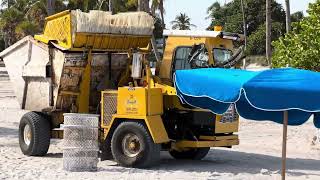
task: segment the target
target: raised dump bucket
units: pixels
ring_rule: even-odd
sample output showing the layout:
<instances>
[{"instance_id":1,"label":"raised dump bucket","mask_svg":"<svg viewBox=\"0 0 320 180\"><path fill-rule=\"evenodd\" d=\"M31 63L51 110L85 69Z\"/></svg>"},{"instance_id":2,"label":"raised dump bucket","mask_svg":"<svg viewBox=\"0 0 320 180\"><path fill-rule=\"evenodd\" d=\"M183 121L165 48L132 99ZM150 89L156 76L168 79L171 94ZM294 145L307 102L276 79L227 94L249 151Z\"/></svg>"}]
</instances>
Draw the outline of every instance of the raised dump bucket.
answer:
<instances>
[{"instance_id":1,"label":"raised dump bucket","mask_svg":"<svg viewBox=\"0 0 320 180\"><path fill-rule=\"evenodd\" d=\"M63 169L69 171L81 172L84 171L97 171L98 155L99 148L98 145L98 131L99 115L86 114L64 113L64 131L63 164Z\"/></svg>"},{"instance_id":2,"label":"raised dump bucket","mask_svg":"<svg viewBox=\"0 0 320 180\"><path fill-rule=\"evenodd\" d=\"M89 62L91 66L89 109L95 109L99 103L99 91L98 84L104 83L103 89L116 89L120 76L127 68L128 60L128 56L127 52L131 49L140 48L146 48L149 44L154 28L152 16L144 12L139 12L121 13L113 15L107 12L99 11L92 11L85 13L78 10L60 12L47 18L43 33L34 37L28 36L17 42L0 53L0 57L5 63L12 85L21 108L27 110L52 113L53 112L79 112L79 101L81 92L87 92L79 87L84 81L85 70ZM92 52L92 60L88 60L89 52ZM58 127L60 123L58 123L53 126ZM112 52L111 56L108 52Z\"/></svg>"},{"instance_id":3,"label":"raised dump bucket","mask_svg":"<svg viewBox=\"0 0 320 180\"><path fill-rule=\"evenodd\" d=\"M152 17L145 12L133 12L121 13L113 15L109 12L92 10L88 13L82 12L79 10L69 10L47 17L43 33L43 34L35 36L35 39L48 43L49 41L54 42L61 47L66 49L85 48L89 47L96 50L103 49L101 50L109 49L115 51L126 51L131 48L137 47L144 48L149 44L150 38L152 36L154 27L154 21Z\"/></svg>"}]
</instances>

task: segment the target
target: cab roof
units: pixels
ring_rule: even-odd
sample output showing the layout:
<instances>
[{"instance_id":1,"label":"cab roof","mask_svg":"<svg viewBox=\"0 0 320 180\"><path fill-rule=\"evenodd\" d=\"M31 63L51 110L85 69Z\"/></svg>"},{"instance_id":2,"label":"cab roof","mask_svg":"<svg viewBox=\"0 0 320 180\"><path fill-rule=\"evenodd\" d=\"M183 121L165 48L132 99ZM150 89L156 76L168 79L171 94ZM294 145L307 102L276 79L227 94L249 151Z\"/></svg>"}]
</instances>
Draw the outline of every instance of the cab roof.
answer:
<instances>
[{"instance_id":1,"label":"cab roof","mask_svg":"<svg viewBox=\"0 0 320 180\"><path fill-rule=\"evenodd\" d=\"M225 32L221 31L215 31L197 30L164 30L163 33L164 36L171 37L175 36L178 37L210 37L214 38L219 37L224 39L237 40L243 40L244 38L244 36L240 34L234 33Z\"/></svg>"}]
</instances>

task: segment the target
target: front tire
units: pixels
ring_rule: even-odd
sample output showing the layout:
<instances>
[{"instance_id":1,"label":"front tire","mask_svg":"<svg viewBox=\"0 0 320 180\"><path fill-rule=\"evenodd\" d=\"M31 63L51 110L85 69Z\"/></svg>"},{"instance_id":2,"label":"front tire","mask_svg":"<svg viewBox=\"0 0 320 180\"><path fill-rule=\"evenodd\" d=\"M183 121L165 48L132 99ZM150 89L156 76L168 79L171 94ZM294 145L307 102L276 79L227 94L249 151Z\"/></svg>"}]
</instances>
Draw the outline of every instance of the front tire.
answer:
<instances>
[{"instance_id":1,"label":"front tire","mask_svg":"<svg viewBox=\"0 0 320 180\"><path fill-rule=\"evenodd\" d=\"M172 150L169 151L169 154L176 159L185 159L196 160L200 160L204 158L209 152L210 151L210 147L206 147L204 148L195 148L184 151L180 151Z\"/></svg>"},{"instance_id":2,"label":"front tire","mask_svg":"<svg viewBox=\"0 0 320 180\"><path fill-rule=\"evenodd\" d=\"M122 122L116 129L112 137L111 146L112 153L115 160L122 166L126 167L147 168L157 164L160 160L160 152L161 148L160 144L154 144L153 140L148 131L143 124L136 122Z\"/></svg>"},{"instance_id":3,"label":"front tire","mask_svg":"<svg viewBox=\"0 0 320 180\"><path fill-rule=\"evenodd\" d=\"M20 121L19 128L19 142L20 148L23 153L24 154L30 156L44 156L48 151L50 143L50 125L49 121L42 116L34 112L29 112L22 116L22 117Z\"/></svg>"}]
</instances>

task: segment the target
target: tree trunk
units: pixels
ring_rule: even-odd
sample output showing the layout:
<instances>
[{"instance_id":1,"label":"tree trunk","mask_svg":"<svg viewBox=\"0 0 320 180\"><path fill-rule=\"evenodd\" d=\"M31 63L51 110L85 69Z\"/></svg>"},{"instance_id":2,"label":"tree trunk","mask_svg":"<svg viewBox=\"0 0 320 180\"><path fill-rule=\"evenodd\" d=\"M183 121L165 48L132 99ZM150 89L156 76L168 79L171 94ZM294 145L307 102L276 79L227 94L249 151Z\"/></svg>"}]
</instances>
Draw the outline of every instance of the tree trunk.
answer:
<instances>
[{"instance_id":1,"label":"tree trunk","mask_svg":"<svg viewBox=\"0 0 320 180\"><path fill-rule=\"evenodd\" d=\"M150 12L149 4L149 0L138 0L138 11L144 11L148 13ZM160 57L158 51L155 38L154 34L153 34L151 39L151 43L152 47L153 50L157 61L160 61Z\"/></svg>"},{"instance_id":2,"label":"tree trunk","mask_svg":"<svg viewBox=\"0 0 320 180\"><path fill-rule=\"evenodd\" d=\"M55 0L47 0L47 12L49 16L54 14L55 12Z\"/></svg>"},{"instance_id":3,"label":"tree trunk","mask_svg":"<svg viewBox=\"0 0 320 180\"><path fill-rule=\"evenodd\" d=\"M160 10L160 12L162 24L163 31L166 27L165 27L164 12L164 7L163 0L160 0L159 8Z\"/></svg>"},{"instance_id":4,"label":"tree trunk","mask_svg":"<svg viewBox=\"0 0 320 180\"><path fill-rule=\"evenodd\" d=\"M286 10L286 29L287 33L291 31L291 24L290 9L290 0L285 0Z\"/></svg>"},{"instance_id":5,"label":"tree trunk","mask_svg":"<svg viewBox=\"0 0 320 180\"><path fill-rule=\"evenodd\" d=\"M150 12L149 1L150 0L138 0L138 11L144 11L149 13Z\"/></svg>"},{"instance_id":6,"label":"tree trunk","mask_svg":"<svg viewBox=\"0 0 320 180\"><path fill-rule=\"evenodd\" d=\"M114 0L109 0L108 4L109 8L108 6L110 12L113 14L114 14L113 1Z\"/></svg>"},{"instance_id":7,"label":"tree trunk","mask_svg":"<svg viewBox=\"0 0 320 180\"><path fill-rule=\"evenodd\" d=\"M271 55L271 0L266 0L266 55L267 61L270 67L271 65L272 67L271 57L272 53Z\"/></svg>"},{"instance_id":8,"label":"tree trunk","mask_svg":"<svg viewBox=\"0 0 320 180\"><path fill-rule=\"evenodd\" d=\"M145 0L143 1L144 3L144 8L147 13L151 13L150 12L149 0Z\"/></svg>"},{"instance_id":9,"label":"tree trunk","mask_svg":"<svg viewBox=\"0 0 320 180\"><path fill-rule=\"evenodd\" d=\"M241 5L243 20L243 24L244 40L244 51L246 50L247 46L247 27L246 20L245 11L244 7L243 0L241 0ZM244 58L243 61L243 69L246 69L246 58Z\"/></svg>"},{"instance_id":10,"label":"tree trunk","mask_svg":"<svg viewBox=\"0 0 320 180\"><path fill-rule=\"evenodd\" d=\"M143 0L138 0L138 4L137 11L142 11L143 7L142 9L142 5L143 1L142 3Z\"/></svg>"}]
</instances>

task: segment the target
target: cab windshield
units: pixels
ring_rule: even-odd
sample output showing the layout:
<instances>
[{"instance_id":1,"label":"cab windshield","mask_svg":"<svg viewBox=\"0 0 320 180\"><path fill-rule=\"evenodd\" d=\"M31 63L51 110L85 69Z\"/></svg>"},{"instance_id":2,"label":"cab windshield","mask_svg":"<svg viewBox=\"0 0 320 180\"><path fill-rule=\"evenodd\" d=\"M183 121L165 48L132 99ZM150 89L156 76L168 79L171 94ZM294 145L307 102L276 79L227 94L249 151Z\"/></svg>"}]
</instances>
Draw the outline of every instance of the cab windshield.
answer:
<instances>
[{"instance_id":1,"label":"cab windshield","mask_svg":"<svg viewBox=\"0 0 320 180\"><path fill-rule=\"evenodd\" d=\"M215 62L215 64L222 64L228 61L232 56L232 51L227 49L218 48L214 48L213 50L213 54Z\"/></svg>"}]
</instances>

